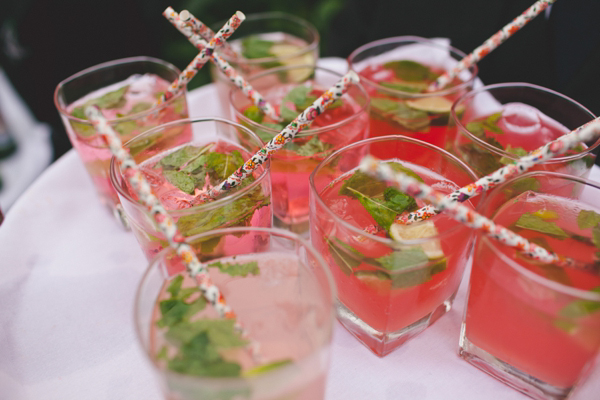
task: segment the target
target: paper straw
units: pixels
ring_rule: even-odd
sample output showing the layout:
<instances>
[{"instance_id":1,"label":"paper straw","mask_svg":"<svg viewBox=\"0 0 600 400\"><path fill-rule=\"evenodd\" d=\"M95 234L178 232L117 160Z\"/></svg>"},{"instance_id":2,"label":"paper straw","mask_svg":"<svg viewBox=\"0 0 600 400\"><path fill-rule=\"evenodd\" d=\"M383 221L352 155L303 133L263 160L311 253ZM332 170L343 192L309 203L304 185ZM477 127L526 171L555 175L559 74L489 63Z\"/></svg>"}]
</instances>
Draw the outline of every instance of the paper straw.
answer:
<instances>
[{"instance_id":1,"label":"paper straw","mask_svg":"<svg viewBox=\"0 0 600 400\"><path fill-rule=\"evenodd\" d=\"M257 152L229 177L220 184L214 187L205 195L198 200L205 201L216 197L224 192L237 186L250 174L259 166L269 159L270 156L294 138L297 133L310 126L316 117L321 114L334 102L341 97L348 89L351 84L355 84L359 82L359 77L355 72L350 71L316 100L278 134L262 148Z\"/></svg>"},{"instance_id":2,"label":"paper straw","mask_svg":"<svg viewBox=\"0 0 600 400\"><path fill-rule=\"evenodd\" d=\"M520 15L488 39L471 53L464 58L451 70L443 74L427 88L427 92L437 91L443 88L448 84L463 70L470 67L495 49L548 7L557 0L538 0Z\"/></svg>"},{"instance_id":3,"label":"paper straw","mask_svg":"<svg viewBox=\"0 0 600 400\"><path fill-rule=\"evenodd\" d=\"M481 178L475 182L461 188L446 196L450 202L462 202L478 195L530 169L535 165L557 156L565 153L579 144L579 143L594 140L600 136L600 116L567 134L538 148L527 155L517 160L512 164L503 167ZM401 224L409 224L427 219L435 215L440 212L432 205L428 205L414 212L397 216L395 222Z\"/></svg>"},{"instance_id":4,"label":"paper straw","mask_svg":"<svg viewBox=\"0 0 600 400\"><path fill-rule=\"evenodd\" d=\"M210 28L195 17L187 10L182 10L179 16L182 22L187 26L191 28L193 32L201 36L204 40L209 41L214 37L215 33ZM237 59L237 54L231 47L228 43L224 43L222 47L224 53L225 53L233 59Z\"/></svg>"},{"instance_id":5,"label":"paper straw","mask_svg":"<svg viewBox=\"0 0 600 400\"><path fill-rule=\"evenodd\" d=\"M135 191L141 201L147 208L170 245L182 259L185 264L190 275L197 278L201 292L206 299L218 312L222 316L229 318L235 318L235 314L226 303L225 299L218 288L212 282L205 265L201 264L190 246L185 243L185 239L178 230L175 223L153 193L150 185L129 153L122 145L121 141L97 106L90 106L85 109L86 115L96 130L109 147L118 163L123 174Z\"/></svg>"},{"instance_id":6,"label":"paper straw","mask_svg":"<svg viewBox=\"0 0 600 400\"><path fill-rule=\"evenodd\" d=\"M281 119L273 107L263 98L261 94L257 91L224 59L215 52L211 54L211 59L236 87L237 87L258 107L268 116L276 121L280 121ZM176 13L170 6L166 8L163 14L194 46L200 50L207 47L207 42L201 38L199 34L193 32L192 28L183 23L181 16Z\"/></svg>"},{"instance_id":7,"label":"paper straw","mask_svg":"<svg viewBox=\"0 0 600 400\"><path fill-rule=\"evenodd\" d=\"M481 215L460 203L455 202L428 186L405 174L393 171L390 166L383 163L371 156L365 156L359 166L360 170L383 180L392 181L402 191L416 198L426 199L432 203L439 209L445 212L458 222L475 229L500 242L521 252L532 259L543 263L554 264L563 267L574 268L594 271L593 265L588 265L567 257L560 256L543 248L529 241L517 234Z\"/></svg>"},{"instance_id":8,"label":"paper straw","mask_svg":"<svg viewBox=\"0 0 600 400\"><path fill-rule=\"evenodd\" d=\"M161 104L173 96L185 87L188 83L204 65L210 58L214 51L215 47L220 46L224 43L226 39L230 37L245 19L245 15L238 10L225 24L194 59L184 70L165 92L161 97L157 104Z\"/></svg>"}]
</instances>

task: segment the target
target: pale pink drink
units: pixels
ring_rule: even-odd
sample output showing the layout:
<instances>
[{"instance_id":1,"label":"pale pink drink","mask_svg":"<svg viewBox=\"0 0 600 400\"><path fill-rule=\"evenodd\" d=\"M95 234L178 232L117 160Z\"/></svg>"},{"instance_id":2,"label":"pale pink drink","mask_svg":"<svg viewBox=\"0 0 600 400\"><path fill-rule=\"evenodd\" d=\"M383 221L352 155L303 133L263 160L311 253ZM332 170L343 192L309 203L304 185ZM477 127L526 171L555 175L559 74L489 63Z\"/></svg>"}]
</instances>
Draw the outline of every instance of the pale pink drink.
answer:
<instances>
[{"instance_id":1,"label":"pale pink drink","mask_svg":"<svg viewBox=\"0 0 600 400\"><path fill-rule=\"evenodd\" d=\"M530 261L513 249L479 235L474 254L467 308L465 314L460 343L460 355L469 362L507 384L536 399L558 399L567 397L597 356L600 345L600 238L600 186L596 183L565 175L537 171L512 180L495 189L482 204L482 212L496 222L508 227L528 239L562 256L574 258L590 269L567 268Z\"/></svg>"},{"instance_id":2,"label":"pale pink drink","mask_svg":"<svg viewBox=\"0 0 600 400\"><path fill-rule=\"evenodd\" d=\"M261 73L271 68L299 65L310 65L315 66L318 58L320 37L318 32L312 24L305 20L293 15L281 12L268 12L264 13L249 14L241 25L227 42L229 46L217 50L221 56L245 78ZM210 68L213 81L216 86L222 110L226 116L231 117L229 103L229 91L235 87L229 80L216 66L211 64ZM301 82L307 77L300 75L289 78L294 82Z\"/></svg>"},{"instance_id":3,"label":"pale pink drink","mask_svg":"<svg viewBox=\"0 0 600 400\"><path fill-rule=\"evenodd\" d=\"M272 219L271 202L271 189L268 162L260 166L236 188L227 191L213 201L202 203L199 195L218 185L234 172L262 146L260 139L247 129L230 121L215 119L188 119L171 122L142 134L125 144L144 174L157 198L175 221L183 236L191 236L207 231L225 227L240 226L270 227ZM131 227L147 258L151 258L168 244L146 207L138 202L138 198L113 160L111 167L111 181L116 189ZM173 141L172 132L188 131L190 136L184 143L180 140ZM214 247L222 246L222 243L211 242L203 245L207 251Z\"/></svg>"},{"instance_id":4,"label":"pale pink drink","mask_svg":"<svg viewBox=\"0 0 600 400\"><path fill-rule=\"evenodd\" d=\"M253 228L231 228L218 230L189 238L188 242L194 246L209 271L212 281L221 291L236 314L236 319L246 332L242 336L233 326L234 320L221 319L213 307L202 297L195 280L186 273L184 265L171 249L161 252L151 262L138 289L135 306L135 318L138 337L153 365L165 393L181 400L191 399L314 400L323 399L334 315L333 302L335 297L333 281L320 255L306 242L292 233L275 229ZM226 244L222 248L207 252L200 249L197 244L216 239ZM238 245L240 236L247 243L243 248Z\"/></svg>"},{"instance_id":5,"label":"pale pink drink","mask_svg":"<svg viewBox=\"0 0 600 400\"><path fill-rule=\"evenodd\" d=\"M390 182L380 181L356 170L363 155L368 153L372 144L381 144L397 157L384 160L391 166L429 184L444 194L473 181L475 175L469 168L447 152L427 143L397 135L368 139L343 148L323 161L311 175L310 222L312 243L325 258L338 288L337 318L359 340L379 356L384 356L428 327L450 309L471 252L473 233L442 213L427 221L406 226L392 224L397 215L415 210L424 204L392 187Z\"/></svg>"},{"instance_id":6,"label":"pale pink drink","mask_svg":"<svg viewBox=\"0 0 600 400\"><path fill-rule=\"evenodd\" d=\"M275 224L299 233L308 231L309 175L323 159L336 150L367 137L369 129L368 120L368 96L361 85L352 85L343 97L334 103L322 114L317 116L309 129L302 131L289 143L271 156L271 173ZM266 142L270 141L289 123L341 78L341 74L318 67L303 66L297 67L278 68L250 78L250 82L276 109L284 120L276 121L268 117L248 100L239 89L232 91L230 96L234 116L239 123L248 127ZM290 76L296 76L302 74L307 78L301 83L290 80Z\"/></svg>"},{"instance_id":7,"label":"pale pink drink","mask_svg":"<svg viewBox=\"0 0 600 400\"><path fill-rule=\"evenodd\" d=\"M77 73L58 84L54 97L55 105L59 112L70 140L82 160L85 167L93 181L103 203L126 225L118 197L109 181L109 165L112 154L107 145L96 132L84 114L85 107L94 104L98 106L113 128L119 135L120 141L125 142L147 130L167 122L188 117L185 89L160 106L153 106L180 72L176 67L164 61L148 57L133 57L100 64ZM180 138L185 139L185 132L180 132Z\"/></svg>"},{"instance_id":8,"label":"pale pink drink","mask_svg":"<svg viewBox=\"0 0 600 400\"><path fill-rule=\"evenodd\" d=\"M530 152L592 120L596 117L583 106L564 95L542 87L524 83L504 83L482 87L469 93L457 100L452 109L453 126L449 128L447 145L452 152L472 167L479 176L486 175L514 161ZM535 166L533 170L545 170L583 177L587 177L593 165L600 141L581 144L562 156L556 157Z\"/></svg>"}]
</instances>

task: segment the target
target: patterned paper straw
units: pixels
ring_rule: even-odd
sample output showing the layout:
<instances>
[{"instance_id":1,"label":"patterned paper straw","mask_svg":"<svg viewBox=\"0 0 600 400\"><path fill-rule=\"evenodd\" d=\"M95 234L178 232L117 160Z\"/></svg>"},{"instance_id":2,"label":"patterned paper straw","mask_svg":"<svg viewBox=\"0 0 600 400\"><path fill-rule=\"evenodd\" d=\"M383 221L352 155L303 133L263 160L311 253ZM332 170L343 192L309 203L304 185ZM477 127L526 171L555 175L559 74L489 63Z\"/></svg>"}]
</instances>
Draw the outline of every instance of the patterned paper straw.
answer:
<instances>
[{"instance_id":1,"label":"patterned paper straw","mask_svg":"<svg viewBox=\"0 0 600 400\"><path fill-rule=\"evenodd\" d=\"M557 156L565 153L576 146L581 142L585 142L590 141L600 136L600 116L573 131L560 137L557 139L544 145L525 156L510 164L499 169L488 175L481 178L475 182L459 189L446 196L450 202L462 202L468 199L476 196L530 169L535 165ZM412 213L400 215L396 218L395 223L404 224L409 224L427 219L435 215L440 212L433 205L428 205Z\"/></svg>"},{"instance_id":2,"label":"patterned paper straw","mask_svg":"<svg viewBox=\"0 0 600 400\"><path fill-rule=\"evenodd\" d=\"M451 70L443 74L427 88L427 92L437 91L443 88L453 80L460 72L476 63L496 48L524 26L557 0L538 0L520 15L492 36L463 59Z\"/></svg>"},{"instance_id":3,"label":"patterned paper straw","mask_svg":"<svg viewBox=\"0 0 600 400\"><path fill-rule=\"evenodd\" d=\"M229 79L233 84L237 87L258 107L268 116L276 121L281 119L273 107L262 97L260 93L253 88L232 66L215 52L211 54L211 59L217 66ZM208 45L206 41L201 38L199 34L193 32L191 27L183 23L181 16L176 13L170 6L166 8L163 14L194 46L201 50Z\"/></svg>"},{"instance_id":4,"label":"patterned paper straw","mask_svg":"<svg viewBox=\"0 0 600 400\"><path fill-rule=\"evenodd\" d=\"M191 28L193 32L199 35L208 42L214 37L215 33L208 26L204 24L195 17L187 10L182 10L179 16L182 22L187 26ZM228 43L224 43L222 47L223 52L225 53L233 59L237 59L237 54L231 47Z\"/></svg>"},{"instance_id":5,"label":"patterned paper straw","mask_svg":"<svg viewBox=\"0 0 600 400\"><path fill-rule=\"evenodd\" d=\"M496 240L521 252L532 259L544 263L553 264L563 267L574 268L594 271L593 265L587 265L573 259L561 256L547 250L494 222L463 205L452 201L445 196L428 186L405 174L393 171L391 167L371 156L365 156L359 166L360 170L381 179L394 182L399 189L416 198L426 199L432 203L439 209L445 212L457 221L477 230Z\"/></svg>"},{"instance_id":6,"label":"patterned paper straw","mask_svg":"<svg viewBox=\"0 0 600 400\"><path fill-rule=\"evenodd\" d=\"M329 106L343 95L348 89L351 84L355 84L359 82L359 77L355 72L351 71L345 75L332 87L325 92L269 142L248 160L236 171L222 183L214 187L203 197L198 200L205 201L216 197L226 191L239 185L241 181L267 160L275 152L280 149L287 143L293 139L297 133L311 125L315 118L326 110Z\"/></svg>"},{"instance_id":7,"label":"patterned paper straw","mask_svg":"<svg viewBox=\"0 0 600 400\"><path fill-rule=\"evenodd\" d=\"M118 136L111 127L97 106L88 106L85 111L86 115L96 130L109 147L118 163L123 174L132 186L139 198L146 206L161 231L165 236L170 246L174 249L184 262L191 276L197 277L200 289L205 297L218 312L222 316L229 318L235 318L235 314L227 304L220 291L212 282L205 266L201 264L190 246L185 243L185 239L178 230L175 223L159 201L154 195L150 186L137 165L127 150L123 146Z\"/></svg>"},{"instance_id":8,"label":"patterned paper straw","mask_svg":"<svg viewBox=\"0 0 600 400\"><path fill-rule=\"evenodd\" d=\"M187 84L205 64L210 58L214 51L215 47L220 46L224 43L226 39L230 37L245 19L245 15L238 10L226 23L194 59L184 70L165 92L161 97L157 104L161 104L183 89Z\"/></svg>"}]
</instances>

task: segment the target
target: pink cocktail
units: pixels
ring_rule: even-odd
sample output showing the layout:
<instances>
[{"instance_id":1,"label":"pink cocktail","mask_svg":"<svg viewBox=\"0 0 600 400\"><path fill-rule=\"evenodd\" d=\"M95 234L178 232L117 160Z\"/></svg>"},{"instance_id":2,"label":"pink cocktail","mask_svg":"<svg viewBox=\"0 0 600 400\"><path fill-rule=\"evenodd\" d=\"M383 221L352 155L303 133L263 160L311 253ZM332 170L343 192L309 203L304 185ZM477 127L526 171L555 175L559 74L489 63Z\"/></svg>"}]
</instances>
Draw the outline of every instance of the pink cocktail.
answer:
<instances>
[{"instance_id":1,"label":"pink cocktail","mask_svg":"<svg viewBox=\"0 0 600 400\"><path fill-rule=\"evenodd\" d=\"M213 307L205 301L198 288L197 282L186 273L184 265L171 249L161 252L151 262L138 288L135 307L135 318L138 337L154 368L166 394L183 400L236 398L259 400L283 399L296 400L320 400L324 395L334 317L335 286L322 258L311 245L292 233L282 230L246 227L216 230L189 238L188 242L193 246L208 269L211 279L225 297L225 301L236 312L236 319L246 332L243 336L235 329L233 320L220 318ZM196 244L213 240L224 243L223 248L207 252Z\"/></svg>"},{"instance_id":2,"label":"pink cocktail","mask_svg":"<svg viewBox=\"0 0 600 400\"><path fill-rule=\"evenodd\" d=\"M600 186L594 183L565 175L537 171L512 180L493 190L481 205L482 213L496 222L508 227L527 239L560 255L573 258L589 266L589 270L564 268L530 261L516 251L485 237L478 237L473 259L468 301L461 336L460 355L474 365L518 390L538 399L556 399L566 397L596 356L600 347L600 264L598 234L600 230L600 210L597 200L600 193Z\"/></svg>"},{"instance_id":3,"label":"pink cocktail","mask_svg":"<svg viewBox=\"0 0 600 400\"><path fill-rule=\"evenodd\" d=\"M473 235L470 230L441 214L427 221L406 226L392 223L396 216L420 208L422 203L382 182L356 170L363 155L368 153L373 144L381 145L397 156L385 160L394 168L405 172L445 193L471 182L476 177L469 168L444 150L414 139L394 135L364 140L344 148L324 160L311 175L311 196L310 209L311 240L327 261L338 287L338 319L356 337L379 356L385 355L433 323L450 309L470 253Z\"/></svg>"},{"instance_id":4,"label":"pink cocktail","mask_svg":"<svg viewBox=\"0 0 600 400\"><path fill-rule=\"evenodd\" d=\"M166 124L140 135L125 144L151 186L154 193L175 221L180 232L186 237L223 227L242 226L270 227L272 219L271 202L271 191L268 162L259 167L238 187L224 193L214 201L203 203L199 200L201 194L225 180L262 146L260 139L247 129L235 123L220 119L185 119ZM139 203L136 195L113 160L111 167L111 182L116 189L134 234L148 259L169 245L166 241L146 207ZM223 245L216 242L204 243L204 251Z\"/></svg>"},{"instance_id":5,"label":"pink cocktail","mask_svg":"<svg viewBox=\"0 0 600 400\"><path fill-rule=\"evenodd\" d=\"M84 114L84 110L87 105L94 104L98 106L113 128L120 136L121 142L126 142L139 134L164 123L188 117L185 89L168 101L158 106L153 105L180 72L176 67L164 61L148 57L133 57L100 64L80 72L59 83L55 91L54 100L70 140L77 151L97 190L103 203L126 225L118 197L110 183L109 174L109 165L112 154L107 145L96 132Z\"/></svg>"},{"instance_id":6,"label":"pink cocktail","mask_svg":"<svg viewBox=\"0 0 600 400\"><path fill-rule=\"evenodd\" d=\"M449 129L447 146L456 155L472 167L479 176L486 175L510 163L532 151L592 120L596 117L583 106L564 95L542 87L524 83L504 83L482 87L469 93L457 100L452 109L453 126ZM600 145L600 141L581 144L562 156L553 158L534 167L534 170L545 170L583 177L587 177L595 160L595 149Z\"/></svg>"},{"instance_id":7,"label":"pink cocktail","mask_svg":"<svg viewBox=\"0 0 600 400\"><path fill-rule=\"evenodd\" d=\"M301 233L308 230L308 218L309 176L319 163L331 153L349 144L368 137L368 96L361 85L354 85L322 114L316 117L310 128L297 134L295 139L271 156L271 174L275 223ZM340 74L320 67L301 66L275 69L253 77L249 81L276 109L282 117L281 121L272 120L266 116L244 96L240 89L231 92L231 102L234 116L239 123L248 127L266 142L270 140L336 82L341 78ZM300 84L289 76L301 76L305 77Z\"/></svg>"},{"instance_id":8,"label":"pink cocktail","mask_svg":"<svg viewBox=\"0 0 600 400\"><path fill-rule=\"evenodd\" d=\"M349 68L358 73L371 98L370 117L370 137L400 134L421 140L444 148L451 105L456 99L472 89L477 72L477 67L473 66L460 74L448 85L440 91L427 92L427 87L441 74L452 69L465 54L447 45L420 37L404 36L379 40L364 45L355 50L348 58ZM388 150L379 145L373 145L371 153L380 158L394 157Z\"/></svg>"}]
</instances>

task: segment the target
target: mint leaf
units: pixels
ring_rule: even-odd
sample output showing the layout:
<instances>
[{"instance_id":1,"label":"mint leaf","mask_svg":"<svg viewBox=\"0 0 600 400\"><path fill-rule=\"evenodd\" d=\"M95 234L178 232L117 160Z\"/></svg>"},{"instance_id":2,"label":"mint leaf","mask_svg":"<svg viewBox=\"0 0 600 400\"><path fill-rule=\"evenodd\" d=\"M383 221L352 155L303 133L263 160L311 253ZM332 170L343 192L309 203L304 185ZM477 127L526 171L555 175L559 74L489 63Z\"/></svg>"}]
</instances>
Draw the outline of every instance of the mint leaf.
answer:
<instances>
[{"instance_id":1,"label":"mint leaf","mask_svg":"<svg viewBox=\"0 0 600 400\"><path fill-rule=\"evenodd\" d=\"M504 131L497 125L497 121L502 117L502 112L497 112L499 113L492 114L486 118L483 122L483 126L490 131L496 134L504 134Z\"/></svg>"},{"instance_id":2,"label":"mint leaf","mask_svg":"<svg viewBox=\"0 0 600 400\"><path fill-rule=\"evenodd\" d=\"M438 75L434 73L426 66L417 62L409 60L401 60L399 61L394 61L388 62L383 65L384 68L393 70L396 77L404 81L414 82L415 81L428 81L436 79Z\"/></svg>"},{"instance_id":3,"label":"mint leaf","mask_svg":"<svg viewBox=\"0 0 600 400\"><path fill-rule=\"evenodd\" d=\"M172 297L177 297L178 294L181 288L184 278L182 275L178 275L173 279L171 283L166 290L166 291L170 293Z\"/></svg>"},{"instance_id":4,"label":"mint leaf","mask_svg":"<svg viewBox=\"0 0 600 400\"><path fill-rule=\"evenodd\" d=\"M216 346L224 348L239 347L246 345L247 341L242 338L239 332L234 329L235 320L229 319L214 319L204 318L192 322L184 321L170 328L165 335L166 338L174 343L178 343L182 344L187 343L200 333L206 333L211 342Z\"/></svg>"},{"instance_id":5,"label":"mint leaf","mask_svg":"<svg viewBox=\"0 0 600 400\"><path fill-rule=\"evenodd\" d=\"M164 170L163 175L169 183L176 187L180 190L185 193L192 194L195 192L195 180L187 174L183 172L174 170Z\"/></svg>"},{"instance_id":6,"label":"mint leaf","mask_svg":"<svg viewBox=\"0 0 600 400\"><path fill-rule=\"evenodd\" d=\"M264 58L271 57L273 56L270 52L271 47L275 44L275 42L261 39L255 36L250 36L242 40L242 56L247 59Z\"/></svg>"},{"instance_id":7,"label":"mint leaf","mask_svg":"<svg viewBox=\"0 0 600 400\"><path fill-rule=\"evenodd\" d=\"M459 146L458 150L465 162L477 172L481 176L490 174L503 166L499 161L499 157L477 144L473 143L466 143Z\"/></svg>"},{"instance_id":8,"label":"mint leaf","mask_svg":"<svg viewBox=\"0 0 600 400\"><path fill-rule=\"evenodd\" d=\"M416 110L408 106L404 103L397 103L397 107L391 117L393 121L394 121L404 128L412 131L416 131L425 130L429 125L430 120L427 112L420 110Z\"/></svg>"},{"instance_id":9,"label":"mint leaf","mask_svg":"<svg viewBox=\"0 0 600 400\"><path fill-rule=\"evenodd\" d=\"M384 191L387 186L385 182L378 180L359 170L356 170L350 178L345 181L340 189L339 194L347 196L354 197L354 192L359 192L366 196L375 196L383 194Z\"/></svg>"},{"instance_id":10,"label":"mint leaf","mask_svg":"<svg viewBox=\"0 0 600 400\"><path fill-rule=\"evenodd\" d=\"M364 255L349 245L334 237L333 240L325 238L329 248L329 252L335 262L346 275L350 275L353 273L353 269L359 266L362 262L364 258Z\"/></svg>"},{"instance_id":11,"label":"mint leaf","mask_svg":"<svg viewBox=\"0 0 600 400\"><path fill-rule=\"evenodd\" d=\"M525 157L528 153L524 148L520 147L516 147L514 148L509 144L505 150L507 152L510 154L514 155L518 158ZM500 158L499 162L505 165L508 165L514 163L515 161L508 157L504 156Z\"/></svg>"},{"instance_id":12,"label":"mint leaf","mask_svg":"<svg viewBox=\"0 0 600 400\"><path fill-rule=\"evenodd\" d=\"M372 110L382 116L386 116L386 115L394 112L398 109L399 101L393 100L387 98L373 97L371 100L371 106Z\"/></svg>"},{"instance_id":13,"label":"mint leaf","mask_svg":"<svg viewBox=\"0 0 600 400\"><path fill-rule=\"evenodd\" d=\"M144 102L139 102L141 103L136 103L131 109L127 115L131 115L139 113L148 110L152 107L152 103Z\"/></svg>"},{"instance_id":14,"label":"mint leaf","mask_svg":"<svg viewBox=\"0 0 600 400\"><path fill-rule=\"evenodd\" d=\"M172 169L179 168L183 166L200 153L201 148L193 146L185 146L167 155L160 160L159 163L163 168Z\"/></svg>"},{"instance_id":15,"label":"mint leaf","mask_svg":"<svg viewBox=\"0 0 600 400\"><path fill-rule=\"evenodd\" d=\"M127 85L114 91L109 92L98 98L92 100L86 103L86 107L92 104L96 105L102 109L111 109L123 107L126 103L125 94L129 89L129 85Z\"/></svg>"},{"instance_id":16,"label":"mint leaf","mask_svg":"<svg viewBox=\"0 0 600 400\"><path fill-rule=\"evenodd\" d=\"M515 226L519 228L526 229L542 233L547 234L561 240L565 239L569 237L556 223L551 221L547 221L531 213L525 213L516 221Z\"/></svg>"},{"instance_id":17,"label":"mint leaf","mask_svg":"<svg viewBox=\"0 0 600 400\"><path fill-rule=\"evenodd\" d=\"M480 121L470 121L465 127L466 129L475 136L480 138L485 136L485 131L483 123Z\"/></svg>"},{"instance_id":18,"label":"mint leaf","mask_svg":"<svg viewBox=\"0 0 600 400\"><path fill-rule=\"evenodd\" d=\"M392 253L376 259L383 267L389 271L397 271L414 267L427 263L428 259L427 255L420 246L415 246L399 251L393 251Z\"/></svg>"},{"instance_id":19,"label":"mint leaf","mask_svg":"<svg viewBox=\"0 0 600 400\"><path fill-rule=\"evenodd\" d=\"M594 245L598 248L600 248L600 225L596 225L592 230L592 241Z\"/></svg>"},{"instance_id":20,"label":"mint leaf","mask_svg":"<svg viewBox=\"0 0 600 400\"><path fill-rule=\"evenodd\" d=\"M417 93L424 92L428 85L424 82L413 82L415 83L407 82L380 82L381 86L391 89L411 93Z\"/></svg>"},{"instance_id":21,"label":"mint leaf","mask_svg":"<svg viewBox=\"0 0 600 400\"><path fill-rule=\"evenodd\" d=\"M351 188L347 189L353 194L352 197L356 198L369 213L378 225L388 231L396 216L397 212L386 204L385 201L375 198L369 197Z\"/></svg>"},{"instance_id":22,"label":"mint leaf","mask_svg":"<svg viewBox=\"0 0 600 400\"><path fill-rule=\"evenodd\" d=\"M385 256L376 259L382 266L390 271L389 275L392 282L391 289L397 289L410 287L422 284L430 280L433 275L443 271L447 268L447 262L445 257L430 263L427 256L421 247L419 246L405 249L401 251L395 251Z\"/></svg>"},{"instance_id":23,"label":"mint leaf","mask_svg":"<svg viewBox=\"0 0 600 400\"><path fill-rule=\"evenodd\" d=\"M404 166L401 164L397 162L388 162L387 165L389 165L394 171L403 173L413 178L422 183L424 183L424 182L423 178L419 176L419 175L409 168Z\"/></svg>"},{"instance_id":24,"label":"mint leaf","mask_svg":"<svg viewBox=\"0 0 600 400\"><path fill-rule=\"evenodd\" d=\"M295 151L298 155L309 157L314 155L320 153L330 150L333 146L332 144L323 142L315 134L310 140L303 144L298 147Z\"/></svg>"},{"instance_id":25,"label":"mint leaf","mask_svg":"<svg viewBox=\"0 0 600 400\"><path fill-rule=\"evenodd\" d=\"M309 94L312 90L312 88L308 86L299 85L290 90L282 100L282 104L286 103L291 102L298 108L302 109L306 108L307 98Z\"/></svg>"},{"instance_id":26,"label":"mint leaf","mask_svg":"<svg viewBox=\"0 0 600 400\"><path fill-rule=\"evenodd\" d=\"M532 177L526 178L520 178L514 183L504 190L507 197L512 198L519 194L529 191L537 192L540 187L540 183L537 179Z\"/></svg>"},{"instance_id":27,"label":"mint leaf","mask_svg":"<svg viewBox=\"0 0 600 400\"><path fill-rule=\"evenodd\" d=\"M385 205L396 212L397 214L401 214L405 211L412 211L417 209L417 204L414 198L401 191L393 187L389 187L384 190L384 195Z\"/></svg>"},{"instance_id":28,"label":"mint leaf","mask_svg":"<svg viewBox=\"0 0 600 400\"><path fill-rule=\"evenodd\" d=\"M231 276L240 276L245 277L249 274L256 275L260 275L260 270L258 267L258 262L254 261L246 263L223 263L219 261L214 263L209 264L208 267L212 267L217 268L223 273L225 273Z\"/></svg>"},{"instance_id":29,"label":"mint leaf","mask_svg":"<svg viewBox=\"0 0 600 400\"><path fill-rule=\"evenodd\" d=\"M577 217L577 222L579 229L589 229L594 227L600 224L600 214L599 214L592 210L581 210Z\"/></svg>"},{"instance_id":30,"label":"mint leaf","mask_svg":"<svg viewBox=\"0 0 600 400\"><path fill-rule=\"evenodd\" d=\"M251 105L244 110L243 113L244 116L253 121L260 124L263 120L265 115L263 111L257 106L255 105Z\"/></svg>"},{"instance_id":31,"label":"mint leaf","mask_svg":"<svg viewBox=\"0 0 600 400\"><path fill-rule=\"evenodd\" d=\"M118 123L114 126L114 130L120 134L122 136L127 136L140 129L136 121L132 120L127 120L129 121L125 121Z\"/></svg>"},{"instance_id":32,"label":"mint leaf","mask_svg":"<svg viewBox=\"0 0 600 400\"><path fill-rule=\"evenodd\" d=\"M600 302L589 300L577 300L570 303L560 310L559 314L564 317L569 318L578 318L587 316L600 310ZM600 287L597 287L593 289L592 288L591 292L600 293Z\"/></svg>"},{"instance_id":33,"label":"mint leaf","mask_svg":"<svg viewBox=\"0 0 600 400\"><path fill-rule=\"evenodd\" d=\"M236 171L245 161L238 150L235 150L230 153L226 154L214 152L207 155L206 164L211 181L212 184L215 185L220 183Z\"/></svg>"}]
</instances>

